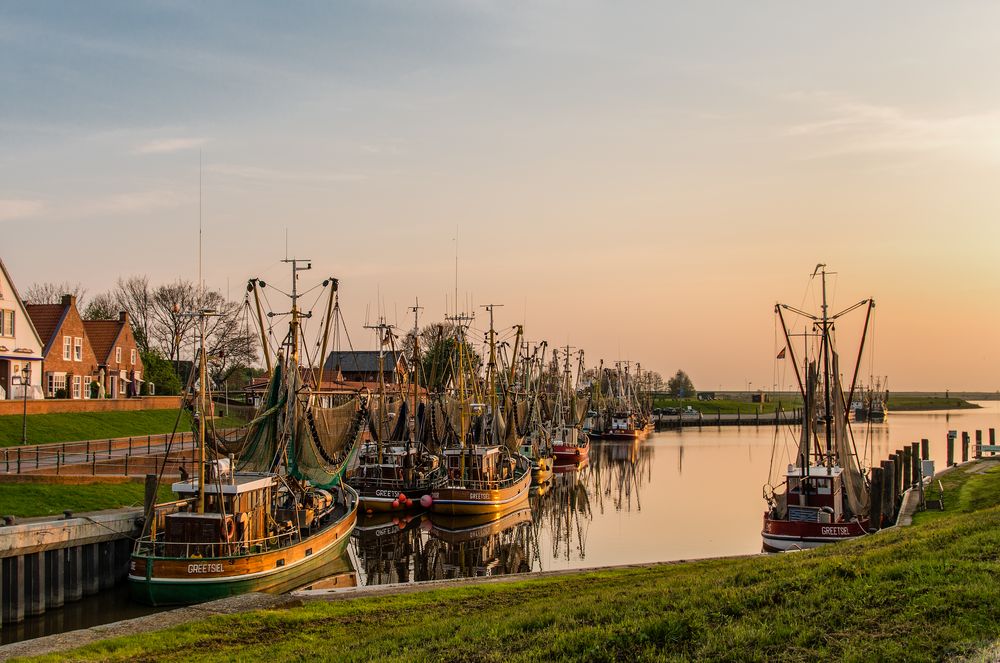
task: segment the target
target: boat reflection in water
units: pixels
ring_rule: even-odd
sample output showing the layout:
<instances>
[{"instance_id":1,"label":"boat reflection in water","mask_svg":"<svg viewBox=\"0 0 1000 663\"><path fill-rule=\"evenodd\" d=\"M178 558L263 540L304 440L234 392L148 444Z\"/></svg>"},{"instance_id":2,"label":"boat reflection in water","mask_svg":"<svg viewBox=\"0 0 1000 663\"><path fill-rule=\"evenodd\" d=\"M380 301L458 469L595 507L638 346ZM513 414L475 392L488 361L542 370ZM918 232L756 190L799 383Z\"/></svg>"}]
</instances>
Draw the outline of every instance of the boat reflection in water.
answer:
<instances>
[{"instance_id":1,"label":"boat reflection in water","mask_svg":"<svg viewBox=\"0 0 1000 663\"><path fill-rule=\"evenodd\" d=\"M454 517L416 513L401 517L374 519L366 516L354 533L353 547L358 563L358 569L365 585L375 585L468 577L521 573L539 569L531 509L527 500L496 513Z\"/></svg>"},{"instance_id":2,"label":"boat reflection in water","mask_svg":"<svg viewBox=\"0 0 1000 663\"><path fill-rule=\"evenodd\" d=\"M652 468L652 448L643 444L639 438L630 441L618 442L604 441L597 444L591 454L590 470L588 474L588 488L591 496L596 501L599 512L603 514L606 508L611 508L615 511L642 511L641 490L645 483L651 480Z\"/></svg>"},{"instance_id":3,"label":"boat reflection in water","mask_svg":"<svg viewBox=\"0 0 1000 663\"><path fill-rule=\"evenodd\" d=\"M589 526L592 519L591 500L587 490L586 479L589 457L585 457L581 462L572 465L556 464L556 474L549 483L529 498L537 531L544 531L551 543L551 560L583 560L586 556L586 545Z\"/></svg>"}]
</instances>

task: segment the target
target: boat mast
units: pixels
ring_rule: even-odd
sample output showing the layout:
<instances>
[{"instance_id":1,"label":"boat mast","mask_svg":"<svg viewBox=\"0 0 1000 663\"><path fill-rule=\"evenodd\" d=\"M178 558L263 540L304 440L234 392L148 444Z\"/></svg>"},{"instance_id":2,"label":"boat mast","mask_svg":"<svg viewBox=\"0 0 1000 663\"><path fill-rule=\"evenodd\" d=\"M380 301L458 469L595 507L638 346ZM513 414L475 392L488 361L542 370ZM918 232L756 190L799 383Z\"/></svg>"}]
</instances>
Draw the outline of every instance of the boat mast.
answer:
<instances>
[{"instance_id":1,"label":"boat mast","mask_svg":"<svg viewBox=\"0 0 1000 663\"><path fill-rule=\"evenodd\" d=\"M419 343L419 312L424 308L419 305L419 298L416 298L414 306L408 309L414 313L413 350L413 441L417 442L417 428L418 424L417 420L418 400L419 374L420 366Z\"/></svg>"},{"instance_id":2,"label":"boat mast","mask_svg":"<svg viewBox=\"0 0 1000 663\"><path fill-rule=\"evenodd\" d=\"M199 351L199 401L198 405L199 439L199 460L197 513L203 514L205 505L205 493L204 489L205 479L206 447L206 425L205 418L207 414L205 401L207 384L207 365L205 353L205 311L201 311L199 317L200 346Z\"/></svg>"},{"instance_id":3,"label":"boat mast","mask_svg":"<svg viewBox=\"0 0 1000 663\"><path fill-rule=\"evenodd\" d=\"M826 426L825 434L826 442L826 459L828 465L832 465L833 460L832 453L832 425L833 419L831 407L831 378L830 343L829 334L831 322L828 317L828 311L825 264L821 264L816 267L821 272L822 292L822 348L824 360L823 368L824 372L824 404L825 408L824 419Z\"/></svg>"},{"instance_id":4,"label":"boat mast","mask_svg":"<svg viewBox=\"0 0 1000 663\"><path fill-rule=\"evenodd\" d=\"M302 314L299 310L297 303L299 296L297 292L297 288L298 272L310 270L312 266L311 260L294 258L290 259L285 258L282 262L292 264L291 320L289 329L290 355L297 368L299 360L299 349L300 317L311 317L311 313ZM307 263L300 267L299 263Z\"/></svg>"}]
</instances>

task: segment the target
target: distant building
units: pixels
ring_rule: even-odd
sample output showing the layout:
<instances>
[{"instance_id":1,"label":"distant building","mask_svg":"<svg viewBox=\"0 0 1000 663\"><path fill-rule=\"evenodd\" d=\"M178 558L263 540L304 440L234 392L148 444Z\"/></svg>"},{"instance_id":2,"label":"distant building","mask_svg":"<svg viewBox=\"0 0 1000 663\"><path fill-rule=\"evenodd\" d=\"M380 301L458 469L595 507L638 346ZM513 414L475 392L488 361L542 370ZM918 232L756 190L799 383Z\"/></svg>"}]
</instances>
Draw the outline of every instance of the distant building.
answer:
<instances>
[{"instance_id":1,"label":"distant building","mask_svg":"<svg viewBox=\"0 0 1000 663\"><path fill-rule=\"evenodd\" d=\"M2 259L0 259L0 399L42 398L41 388L42 372L41 364L43 343L28 314ZM28 367L28 376L27 384L22 384L23 376L22 370Z\"/></svg>"},{"instance_id":2,"label":"distant building","mask_svg":"<svg viewBox=\"0 0 1000 663\"><path fill-rule=\"evenodd\" d=\"M380 378L379 360L380 350L372 351L334 351L328 355L323 367L323 380L329 379L344 382L378 382ZM402 381L408 370L406 361L402 353L398 351L387 351L382 354L382 373L387 384L395 384Z\"/></svg>"},{"instance_id":3,"label":"distant building","mask_svg":"<svg viewBox=\"0 0 1000 663\"><path fill-rule=\"evenodd\" d=\"M712 401L716 399L716 395L715 392L698 392L697 398L701 401Z\"/></svg>"},{"instance_id":4,"label":"distant building","mask_svg":"<svg viewBox=\"0 0 1000 663\"><path fill-rule=\"evenodd\" d=\"M46 398L63 397L73 399L87 399L92 396L90 384L99 378L99 366L77 306L75 296L66 293L59 304L26 304L26 309L43 343L42 381L41 385Z\"/></svg>"},{"instance_id":5,"label":"distant building","mask_svg":"<svg viewBox=\"0 0 1000 663\"><path fill-rule=\"evenodd\" d=\"M84 320L84 326L94 352L98 365L98 383L108 398L124 398L142 395L143 366L138 347L133 336L127 312L122 311L117 320Z\"/></svg>"},{"instance_id":6,"label":"distant building","mask_svg":"<svg viewBox=\"0 0 1000 663\"><path fill-rule=\"evenodd\" d=\"M751 403L758 403L762 404L768 402L768 398L766 393L762 391L759 391L751 394Z\"/></svg>"}]
</instances>

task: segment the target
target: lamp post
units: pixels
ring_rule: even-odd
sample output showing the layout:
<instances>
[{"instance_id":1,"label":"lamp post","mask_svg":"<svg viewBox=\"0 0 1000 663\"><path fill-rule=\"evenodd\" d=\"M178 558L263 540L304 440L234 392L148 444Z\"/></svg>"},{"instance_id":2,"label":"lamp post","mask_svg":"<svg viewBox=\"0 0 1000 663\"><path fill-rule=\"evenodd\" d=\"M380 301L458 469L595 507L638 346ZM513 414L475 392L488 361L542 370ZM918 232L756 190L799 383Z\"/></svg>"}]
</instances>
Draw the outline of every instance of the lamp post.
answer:
<instances>
[{"instance_id":1,"label":"lamp post","mask_svg":"<svg viewBox=\"0 0 1000 663\"><path fill-rule=\"evenodd\" d=\"M26 415L27 393L30 385L31 371L30 364L26 362L21 369L21 379L23 406L22 440L22 444L27 444L27 440L26 433L27 429L26 424Z\"/></svg>"}]
</instances>

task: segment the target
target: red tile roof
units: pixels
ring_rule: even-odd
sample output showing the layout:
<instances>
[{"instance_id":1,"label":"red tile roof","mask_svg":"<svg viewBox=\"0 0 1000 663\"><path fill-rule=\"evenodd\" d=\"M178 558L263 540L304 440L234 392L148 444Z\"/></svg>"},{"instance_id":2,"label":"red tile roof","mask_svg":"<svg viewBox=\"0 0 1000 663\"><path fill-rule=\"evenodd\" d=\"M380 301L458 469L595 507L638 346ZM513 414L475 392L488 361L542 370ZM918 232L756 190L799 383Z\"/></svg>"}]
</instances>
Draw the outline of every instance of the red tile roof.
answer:
<instances>
[{"instance_id":1,"label":"red tile roof","mask_svg":"<svg viewBox=\"0 0 1000 663\"><path fill-rule=\"evenodd\" d=\"M26 309L40 337L43 347L43 352L48 350L52 338L58 329L66 308L63 304L27 304Z\"/></svg>"},{"instance_id":2,"label":"red tile roof","mask_svg":"<svg viewBox=\"0 0 1000 663\"><path fill-rule=\"evenodd\" d=\"M84 324L86 332L99 364L105 364L110 362L112 348L120 333L125 323L119 320L85 320Z\"/></svg>"}]
</instances>

